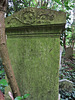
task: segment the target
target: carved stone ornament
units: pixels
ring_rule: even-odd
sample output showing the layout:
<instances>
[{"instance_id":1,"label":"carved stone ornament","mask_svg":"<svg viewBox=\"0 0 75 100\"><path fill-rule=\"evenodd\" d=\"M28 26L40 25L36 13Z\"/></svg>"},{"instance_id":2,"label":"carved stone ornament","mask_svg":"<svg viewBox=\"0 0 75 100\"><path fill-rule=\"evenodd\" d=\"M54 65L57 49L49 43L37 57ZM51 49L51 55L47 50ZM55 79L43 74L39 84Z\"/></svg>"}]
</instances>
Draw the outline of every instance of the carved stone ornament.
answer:
<instances>
[{"instance_id":1,"label":"carved stone ornament","mask_svg":"<svg viewBox=\"0 0 75 100\"><path fill-rule=\"evenodd\" d=\"M16 21L15 20L17 21L18 24L18 22L22 24L28 25L32 25L35 24L33 25L40 24L48 24L52 22L50 21L53 21L55 17L54 18L54 14L49 11L51 10L47 10L47 14L46 11L44 9L34 8L26 8L22 10L21 11L14 14L13 15L11 18L11 19L8 20L8 24L10 24L14 21L12 20Z\"/></svg>"},{"instance_id":2,"label":"carved stone ornament","mask_svg":"<svg viewBox=\"0 0 75 100\"><path fill-rule=\"evenodd\" d=\"M31 9L26 9L22 16L24 22L26 23L27 22L31 24L35 24L35 23L39 24L44 23L49 23L54 20L54 14L51 14L47 13L47 15L45 11L43 11L39 12L38 10L39 13L38 14L36 9L30 8ZM44 10L43 8L42 10Z\"/></svg>"},{"instance_id":3,"label":"carved stone ornament","mask_svg":"<svg viewBox=\"0 0 75 100\"><path fill-rule=\"evenodd\" d=\"M23 15L22 19L24 22L25 24L26 22L31 24L35 23L35 12L33 11L27 11L23 13Z\"/></svg>"},{"instance_id":4,"label":"carved stone ornament","mask_svg":"<svg viewBox=\"0 0 75 100\"><path fill-rule=\"evenodd\" d=\"M37 16L37 20L38 18L37 23L50 23L53 19L54 21L54 15L52 14L53 15L45 14L41 14Z\"/></svg>"},{"instance_id":5,"label":"carved stone ornament","mask_svg":"<svg viewBox=\"0 0 75 100\"><path fill-rule=\"evenodd\" d=\"M32 7L28 7L26 8L21 10L6 18L5 23L7 27L20 27L24 26L39 25L54 25L55 23L55 25L59 24L63 24L64 25L66 21L65 22L66 14L64 12L60 11L59 12L57 11L52 10L48 9L36 8Z\"/></svg>"}]
</instances>

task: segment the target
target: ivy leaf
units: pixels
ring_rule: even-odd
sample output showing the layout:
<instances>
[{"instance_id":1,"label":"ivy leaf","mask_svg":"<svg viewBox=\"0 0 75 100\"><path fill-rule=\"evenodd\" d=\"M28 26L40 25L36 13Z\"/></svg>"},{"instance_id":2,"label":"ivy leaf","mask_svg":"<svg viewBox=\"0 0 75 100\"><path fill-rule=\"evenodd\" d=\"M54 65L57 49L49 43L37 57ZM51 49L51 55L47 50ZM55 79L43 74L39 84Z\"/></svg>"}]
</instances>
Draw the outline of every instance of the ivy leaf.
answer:
<instances>
[{"instance_id":1,"label":"ivy leaf","mask_svg":"<svg viewBox=\"0 0 75 100\"><path fill-rule=\"evenodd\" d=\"M4 70L2 70L1 72L0 70L0 74L3 74L4 72Z\"/></svg>"},{"instance_id":2,"label":"ivy leaf","mask_svg":"<svg viewBox=\"0 0 75 100\"><path fill-rule=\"evenodd\" d=\"M43 6L40 8L47 9L45 8L47 7Z\"/></svg>"},{"instance_id":3,"label":"ivy leaf","mask_svg":"<svg viewBox=\"0 0 75 100\"><path fill-rule=\"evenodd\" d=\"M66 30L72 32L72 28L66 28Z\"/></svg>"},{"instance_id":4,"label":"ivy leaf","mask_svg":"<svg viewBox=\"0 0 75 100\"><path fill-rule=\"evenodd\" d=\"M37 4L37 0L32 0L35 6Z\"/></svg>"},{"instance_id":5,"label":"ivy leaf","mask_svg":"<svg viewBox=\"0 0 75 100\"><path fill-rule=\"evenodd\" d=\"M67 16L66 19L69 20L67 19L71 20L70 16Z\"/></svg>"},{"instance_id":6,"label":"ivy leaf","mask_svg":"<svg viewBox=\"0 0 75 100\"><path fill-rule=\"evenodd\" d=\"M16 100L22 100L23 98L19 96L14 99Z\"/></svg>"},{"instance_id":7,"label":"ivy leaf","mask_svg":"<svg viewBox=\"0 0 75 100\"><path fill-rule=\"evenodd\" d=\"M74 5L69 6L73 8L74 8Z\"/></svg>"},{"instance_id":8,"label":"ivy leaf","mask_svg":"<svg viewBox=\"0 0 75 100\"><path fill-rule=\"evenodd\" d=\"M8 84L6 80L5 79L1 79L0 81L0 85L4 86L8 86Z\"/></svg>"},{"instance_id":9,"label":"ivy leaf","mask_svg":"<svg viewBox=\"0 0 75 100\"><path fill-rule=\"evenodd\" d=\"M58 3L61 1L59 0L53 0Z\"/></svg>"},{"instance_id":10,"label":"ivy leaf","mask_svg":"<svg viewBox=\"0 0 75 100\"><path fill-rule=\"evenodd\" d=\"M68 5L68 1L63 2L66 4L64 5Z\"/></svg>"},{"instance_id":11,"label":"ivy leaf","mask_svg":"<svg viewBox=\"0 0 75 100\"><path fill-rule=\"evenodd\" d=\"M25 94L23 97L24 99L29 97L30 94Z\"/></svg>"},{"instance_id":12,"label":"ivy leaf","mask_svg":"<svg viewBox=\"0 0 75 100\"><path fill-rule=\"evenodd\" d=\"M66 9L68 10L72 10L72 8L67 5L65 5Z\"/></svg>"}]
</instances>

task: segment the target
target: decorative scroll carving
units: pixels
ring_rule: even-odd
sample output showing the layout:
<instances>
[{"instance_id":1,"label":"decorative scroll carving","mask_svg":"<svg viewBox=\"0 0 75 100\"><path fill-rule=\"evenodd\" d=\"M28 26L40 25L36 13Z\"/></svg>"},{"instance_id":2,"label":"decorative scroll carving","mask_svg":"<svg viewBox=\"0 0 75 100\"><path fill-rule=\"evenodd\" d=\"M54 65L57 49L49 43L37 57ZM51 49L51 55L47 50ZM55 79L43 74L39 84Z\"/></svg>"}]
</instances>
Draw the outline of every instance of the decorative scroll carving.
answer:
<instances>
[{"instance_id":1,"label":"decorative scroll carving","mask_svg":"<svg viewBox=\"0 0 75 100\"><path fill-rule=\"evenodd\" d=\"M54 20L54 15L52 14L53 15L45 14L41 14L37 16L37 23L49 23Z\"/></svg>"},{"instance_id":2,"label":"decorative scroll carving","mask_svg":"<svg viewBox=\"0 0 75 100\"><path fill-rule=\"evenodd\" d=\"M10 23L13 19L15 19L21 23L23 24L32 25L30 23L22 21L22 20L17 17L12 17L8 22L9 25Z\"/></svg>"},{"instance_id":3,"label":"decorative scroll carving","mask_svg":"<svg viewBox=\"0 0 75 100\"><path fill-rule=\"evenodd\" d=\"M19 11L21 12L17 15L18 14L14 14L18 16L14 16L9 20L8 24L9 24L13 21L12 20L16 19L16 21L20 22L20 23L28 25L37 24L37 25L40 24L48 24L52 22L50 21L53 21L55 16L54 15L52 12L51 14L49 9L47 13L44 9L32 8L27 8L22 11Z\"/></svg>"},{"instance_id":4,"label":"decorative scroll carving","mask_svg":"<svg viewBox=\"0 0 75 100\"><path fill-rule=\"evenodd\" d=\"M23 16L23 20L25 24L26 22L31 24L35 23L35 12L31 11L26 11L25 13L24 11L22 18Z\"/></svg>"}]
</instances>

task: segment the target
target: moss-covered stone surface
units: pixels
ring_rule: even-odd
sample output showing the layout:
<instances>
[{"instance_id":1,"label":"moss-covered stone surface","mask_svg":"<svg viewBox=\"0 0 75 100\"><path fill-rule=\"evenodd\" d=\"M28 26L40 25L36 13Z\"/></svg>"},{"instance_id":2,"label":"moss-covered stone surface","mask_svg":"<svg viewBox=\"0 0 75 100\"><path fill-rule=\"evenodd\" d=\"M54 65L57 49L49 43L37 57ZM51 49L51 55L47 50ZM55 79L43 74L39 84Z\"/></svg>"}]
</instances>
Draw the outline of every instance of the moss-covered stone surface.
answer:
<instances>
[{"instance_id":1,"label":"moss-covered stone surface","mask_svg":"<svg viewBox=\"0 0 75 100\"><path fill-rule=\"evenodd\" d=\"M6 19L5 22L7 28L10 27L19 27L23 26L36 25L43 25L58 24L63 24L61 23L65 24L66 23L66 19L65 21L66 14L64 12L60 11L59 12L57 11L52 10L48 9L44 9L38 8L39 9L35 8L31 7L33 8L28 7L30 8L26 8L14 14Z\"/></svg>"},{"instance_id":2,"label":"moss-covered stone surface","mask_svg":"<svg viewBox=\"0 0 75 100\"><path fill-rule=\"evenodd\" d=\"M58 100L58 91L59 85L58 81L59 75L58 76L59 66L59 58L60 40L60 33L64 30L65 20L66 22L65 13L61 12L54 11L47 9L46 9L27 8L5 19L6 25L7 43L8 50L10 59L11 59L11 63L14 71L17 82L20 89L21 95L23 95L27 93L31 94L30 95L28 99L29 100ZM6 89L6 94L8 90L9 91L10 90ZM8 99L9 98L5 99L8 100Z\"/></svg>"},{"instance_id":3,"label":"moss-covered stone surface","mask_svg":"<svg viewBox=\"0 0 75 100\"><path fill-rule=\"evenodd\" d=\"M30 96L28 100L58 100L55 98L58 98L58 78L59 62L59 39L55 38L47 37L25 37L23 38L8 38L7 43L9 53L10 57L14 72L15 72L16 80L17 78L18 85L20 89L20 91L22 95L28 93L30 94Z\"/></svg>"}]
</instances>

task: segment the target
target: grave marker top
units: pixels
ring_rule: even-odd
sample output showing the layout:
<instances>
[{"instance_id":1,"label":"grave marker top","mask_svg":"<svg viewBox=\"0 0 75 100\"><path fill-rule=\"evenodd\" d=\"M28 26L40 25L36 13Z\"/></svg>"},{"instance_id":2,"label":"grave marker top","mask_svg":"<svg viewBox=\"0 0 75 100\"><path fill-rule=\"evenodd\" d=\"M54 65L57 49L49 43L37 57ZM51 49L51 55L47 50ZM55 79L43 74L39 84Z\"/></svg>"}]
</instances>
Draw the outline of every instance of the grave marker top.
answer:
<instances>
[{"instance_id":1,"label":"grave marker top","mask_svg":"<svg viewBox=\"0 0 75 100\"><path fill-rule=\"evenodd\" d=\"M5 22L6 24L6 28L11 27L18 27L25 26L29 25L27 26L34 25L44 25L59 24L63 24L63 25L67 22L65 20L66 16L65 18L66 14L64 12L60 11L59 12L57 11L52 10L48 9L42 9L40 8L36 9L38 8L34 8L28 7L30 8L26 8L16 13L11 16L8 17Z\"/></svg>"},{"instance_id":2,"label":"grave marker top","mask_svg":"<svg viewBox=\"0 0 75 100\"><path fill-rule=\"evenodd\" d=\"M24 35L27 34L34 34L32 33L37 34L42 33L49 34L47 33L52 34L56 34L56 36L60 34L65 28L66 18L66 14L64 12L60 11L56 11L48 9L34 8L28 7L30 8L26 8L10 16L5 19L6 29L7 36L9 34L10 36L10 31L13 35L14 33L18 35L19 34L23 36L24 33Z\"/></svg>"}]
</instances>

